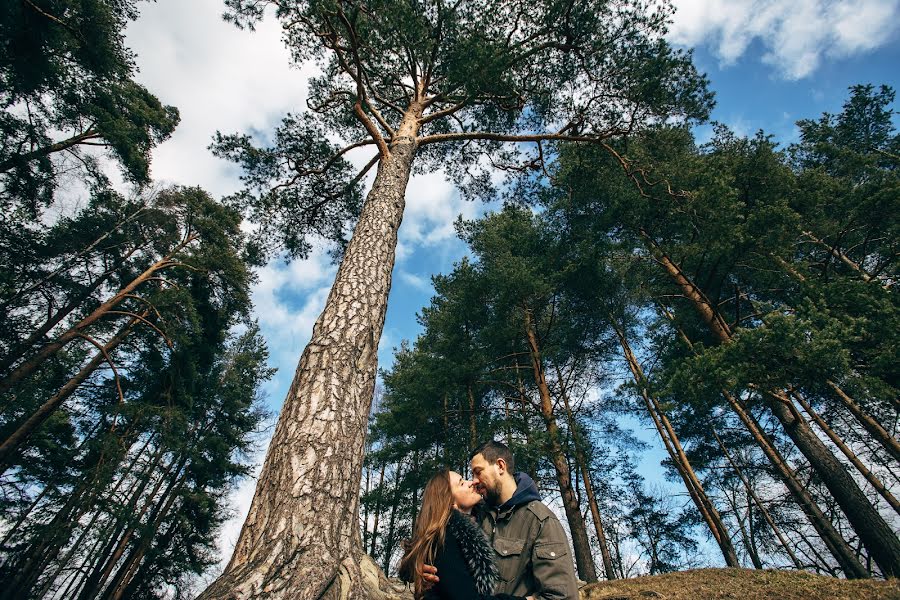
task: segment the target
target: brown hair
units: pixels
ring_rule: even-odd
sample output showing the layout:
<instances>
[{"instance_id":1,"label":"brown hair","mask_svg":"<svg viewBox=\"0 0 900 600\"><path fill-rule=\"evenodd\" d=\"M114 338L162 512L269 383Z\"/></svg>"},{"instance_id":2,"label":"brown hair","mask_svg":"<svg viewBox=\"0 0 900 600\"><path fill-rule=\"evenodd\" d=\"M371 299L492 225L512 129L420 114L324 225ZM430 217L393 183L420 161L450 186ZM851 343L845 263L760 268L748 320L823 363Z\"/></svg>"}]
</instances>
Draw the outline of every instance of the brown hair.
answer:
<instances>
[{"instance_id":1,"label":"brown hair","mask_svg":"<svg viewBox=\"0 0 900 600\"><path fill-rule=\"evenodd\" d=\"M424 596L423 577L422 569L424 564L434 564L434 559L438 550L443 547L446 527L450 517L453 500L448 468L442 469L431 478L424 489L421 509L416 519L413 536L399 567L399 572L402 578L413 582L415 598L419 599Z\"/></svg>"},{"instance_id":2,"label":"brown hair","mask_svg":"<svg viewBox=\"0 0 900 600\"><path fill-rule=\"evenodd\" d=\"M515 471L515 460L513 454L507 446L500 442L493 440L489 440L479 445L469 456L470 462L477 454L482 454L489 464L496 464L498 459L502 459L506 462L507 470L512 475Z\"/></svg>"}]
</instances>

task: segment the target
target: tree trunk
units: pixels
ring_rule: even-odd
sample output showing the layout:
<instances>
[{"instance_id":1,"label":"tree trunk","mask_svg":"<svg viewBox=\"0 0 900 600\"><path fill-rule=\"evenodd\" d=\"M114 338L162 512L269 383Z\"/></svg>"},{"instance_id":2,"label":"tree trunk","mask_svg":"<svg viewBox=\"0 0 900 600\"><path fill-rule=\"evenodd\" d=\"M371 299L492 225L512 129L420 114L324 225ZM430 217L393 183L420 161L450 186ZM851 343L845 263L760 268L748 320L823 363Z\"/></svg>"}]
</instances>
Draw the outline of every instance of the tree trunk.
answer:
<instances>
[{"instance_id":1,"label":"tree trunk","mask_svg":"<svg viewBox=\"0 0 900 600\"><path fill-rule=\"evenodd\" d=\"M378 534L379 520L382 508L382 502L384 478L386 466L386 460L381 465L378 485L379 493L376 502L374 512L374 519L373 528L371 536L371 547L369 553L373 558L376 553L376 546Z\"/></svg>"},{"instance_id":2,"label":"tree trunk","mask_svg":"<svg viewBox=\"0 0 900 600\"><path fill-rule=\"evenodd\" d=\"M593 487L587 462L585 458L581 438L569 404L568 397L561 371L557 368L557 374L560 385L560 393L564 403L569 428L572 433L575 450L575 457L578 468L582 475L584 488L599 544L605 573L607 580L615 580L616 576L611 557L606 536L595 493Z\"/></svg>"},{"instance_id":3,"label":"tree trunk","mask_svg":"<svg viewBox=\"0 0 900 600\"><path fill-rule=\"evenodd\" d=\"M0 372L4 372L19 360L25 357L35 344L42 340L44 336L90 297L93 292L113 273L115 269L109 269L98 277L88 286L57 311L27 338L13 347L7 355L0 360Z\"/></svg>"},{"instance_id":4,"label":"tree trunk","mask_svg":"<svg viewBox=\"0 0 900 600\"><path fill-rule=\"evenodd\" d=\"M100 555L101 559L86 580L79 596L79 600L87 600L93 597L101 590L116 564L124 553L135 531L139 525L144 515L151 506L170 473L174 473L174 478L162 495L166 497L180 477L182 470L187 461L187 457L183 457L173 471L174 464L170 463L154 485L142 507L136 514L130 514L130 523L121 534L116 533L110 538L109 542ZM140 497L136 495L132 506L137 506Z\"/></svg>"},{"instance_id":5,"label":"tree trunk","mask_svg":"<svg viewBox=\"0 0 900 600\"><path fill-rule=\"evenodd\" d=\"M268 600L363 596L378 582L377 568L364 558L358 524L359 491L369 408L373 397L379 342L383 328L397 239L405 203L404 197L416 149L415 139L423 106L415 100L405 114L390 152L381 156L377 176L366 200L323 311L313 329L312 338L303 353L272 438L247 519L225 572L199 596L204 600L264 598Z\"/></svg>"},{"instance_id":6,"label":"tree trunk","mask_svg":"<svg viewBox=\"0 0 900 600\"><path fill-rule=\"evenodd\" d=\"M672 426L655 397L651 397L643 370L632 351L623 331L611 320L627 362L640 391L649 415L653 421L668 453L684 483L695 505L717 543L727 565L731 567L741 567L729 533L720 514L706 493L689 460Z\"/></svg>"},{"instance_id":7,"label":"tree trunk","mask_svg":"<svg viewBox=\"0 0 900 600\"><path fill-rule=\"evenodd\" d=\"M790 392L808 415L841 451L859 472L898 514L900 514L900 503L875 474L863 464L859 458L811 406L802 395L796 392Z\"/></svg>"},{"instance_id":8,"label":"tree trunk","mask_svg":"<svg viewBox=\"0 0 900 600\"><path fill-rule=\"evenodd\" d=\"M724 496L728 499L735 516L735 522L737 523L745 550L755 569L764 569L762 563L751 542L750 537L744 525L744 518L740 513L740 507L735 497L729 495L728 491L724 491ZM749 509L746 517L749 521L750 517Z\"/></svg>"},{"instance_id":9,"label":"tree trunk","mask_svg":"<svg viewBox=\"0 0 900 600\"><path fill-rule=\"evenodd\" d=\"M841 508L867 550L886 577L900 577L900 540L871 503L844 467L810 428L807 423L783 394L774 394L766 403L801 452L807 459Z\"/></svg>"},{"instance_id":10,"label":"tree trunk","mask_svg":"<svg viewBox=\"0 0 900 600\"><path fill-rule=\"evenodd\" d=\"M150 279L159 271L177 265L172 259L174 255L196 239L196 234L191 234L184 239L170 254L153 264L137 277L76 324L53 341L43 346L38 352L0 380L0 394L5 393L17 383L34 372L43 362L57 353L69 343L78 338L83 336L86 329L114 309L138 287Z\"/></svg>"},{"instance_id":11,"label":"tree trunk","mask_svg":"<svg viewBox=\"0 0 900 600\"><path fill-rule=\"evenodd\" d=\"M809 428L802 418L795 419L789 407L790 401L779 391L771 394L776 399L768 401L767 405L821 478L886 576L900 575L900 541L839 462ZM647 235L646 237L653 246L654 253L678 286L689 299L712 333L723 343L730 343L732 336L730 330L702 293ZM858 571L855 566L847 563L854 571Z\"/></svg>"},{"instance_id":12,"label":"tree trunk","mask_svg":"<svg viewBox=\"0 0 900 600\"><path fill-rule=\"evenodd\" d=\"M570 473L561 444L549 390L546 380L539 346L530 309L524 308L524 327L535 380L540 396L540 409L549 437L549 454L557 475L557 479L572 537L577 569L581 579L590 583L597 580L584 520L574 495Z\"/></svg>"},{"instance_id":13,"label":"tree trunk","mask_svg":"<svg viewBox=\"0 0 900 600\"><path fill-rule=\"evenodd\" d=\"M757 445L771 463L796 502L820 536L848 578L869 578L869 571L860 563L852 549L840 535L790 467L772 442L753 417L729 391L722 389L721 393L751 435ZM683 331L675 325L679 335L689 349L693 350L693 344ZM663 309L665 316L674 321L674 316Z\"/></svg>"},{"instance_id":14,"label":"tree trunk","mask_svg":"<svg viewBox=\"0 0 900 600\"><path fill-rule=\"evenodd\" d=\"M846 407L869 434L888 451L894 460L900 462L900 443L883 428L880 423L870 415L866 413L860 405L847 394L843 390L839 385L830 379L825 382L833 390L840 401Z\"/></svg>"},{"instance_id":15,"label":"tree trunk","mask_svg":"<svg viewBox=\"0 0 900 600\"><path fill-rule=\"evenodd\" d=\"M383 545L382 564L382 569L384 573L388 573L390 565L390 560L393 548L395 527L396 527L396 517L399 506L402 474L402 461L398 465L396 470L393 494L391 505L391 510L388 525L388 529L385 536L385 541ZM413 517L413 528L415 521Z\"/></svg>"},{"instance_id":16,"label":"tree trunk","mask_svg":"<svg viewBox=\"0 0 900 600\"><path fill-rule=\"evenodd\" d=\"M148 519L147 526L143 528L139 541L122 564L111 581L102 597L103 600L119 600L135 574L146 552L150 547L162 522L172 508L174 502L179 496L185 480L185 472L181 473L157 502Z\"/></svg>"},{"instance_id":17,"label":"tree trunk","mask_svg":"<svg viewBox=\"0 0 900 600\"><path fill-rule=\"evenodd\" d=\"M478 443L476 421L476 404L471 382L467 384L466 389L467 393L469 413L469 424L470 442L469 451L473 450L477 447Z\"/></svg>"}]
</instances>

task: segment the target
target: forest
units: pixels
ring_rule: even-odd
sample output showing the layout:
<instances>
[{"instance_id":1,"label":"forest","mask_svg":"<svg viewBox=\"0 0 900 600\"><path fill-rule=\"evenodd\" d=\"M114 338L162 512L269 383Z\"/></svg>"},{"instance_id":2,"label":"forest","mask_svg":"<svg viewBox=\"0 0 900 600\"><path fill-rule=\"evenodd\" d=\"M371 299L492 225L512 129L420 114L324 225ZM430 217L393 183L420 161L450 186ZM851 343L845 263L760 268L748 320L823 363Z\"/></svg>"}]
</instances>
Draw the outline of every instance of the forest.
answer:
<instances>
[{"instance_id":1,"label":"forest","mask_svg":"<svg viewBox=\"0 0 900 600\"><path fill-rule=\"evenodd\" d=\"M715 103L709 82L686 52L664 40L670 2L559 0L445 3L413 0L223 1L224 17L239 28L253 29L266 15L278 19L294 61L318 60L308 99L265 141L246 133L216 133L209 150L241 171L244 189L220 199L198 187L159 184L150 174L153 151L177 130L180 114L141 84L123 31L141 10L136 0L21 0L0 9L0 485L0 598L382 598L412 533L426 482L442 465L468 475L470 451L489 438L507 443L569 532L578 579L590 583L714 566L805 571L845 579L900 578L900 304L895 287L900 265L900 145L894 89L876 82L853 85L835 112L804 115L788 142L762 130L746 136L714 121L709 139L697 137ZM469 253L433 279L434 297L415 315L422 333L396 347L391 365L376 364L409 179L438 170L488 212L453 224ZM278 415L265 402L264 386L275 374L250 293L260 269L275 259L302 260L318 243L329 246L338 272ZM224 573L217 538L233 511L229 495L263 462L249 514ZM347 157L367 151L362 168Z\"/></svg>"}]
</instances>

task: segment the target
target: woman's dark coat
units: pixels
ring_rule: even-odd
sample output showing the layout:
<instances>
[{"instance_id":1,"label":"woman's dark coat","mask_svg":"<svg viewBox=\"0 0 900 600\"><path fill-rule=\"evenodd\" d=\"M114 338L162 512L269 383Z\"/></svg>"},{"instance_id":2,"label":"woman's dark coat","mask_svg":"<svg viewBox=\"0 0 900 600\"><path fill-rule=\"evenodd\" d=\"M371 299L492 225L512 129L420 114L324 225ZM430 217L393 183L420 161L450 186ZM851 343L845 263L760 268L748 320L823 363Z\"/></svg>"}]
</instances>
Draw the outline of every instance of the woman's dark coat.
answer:
<instances>
[{"instance_id":1,"label":"woman's dark coat","mask_svg":"<svg viewBox=\"0 0 900 600\"><path fill-rule=\"evenodd\" d=\"M424 595L427 600L525 600L520 597L503 594L491 594L498 579L498 572L494 560L494 552L483 532L473 519L453 509L446 529L444 545L436 554L434 565L437 569L439 581Z\"/></svg>"}]
</instances>

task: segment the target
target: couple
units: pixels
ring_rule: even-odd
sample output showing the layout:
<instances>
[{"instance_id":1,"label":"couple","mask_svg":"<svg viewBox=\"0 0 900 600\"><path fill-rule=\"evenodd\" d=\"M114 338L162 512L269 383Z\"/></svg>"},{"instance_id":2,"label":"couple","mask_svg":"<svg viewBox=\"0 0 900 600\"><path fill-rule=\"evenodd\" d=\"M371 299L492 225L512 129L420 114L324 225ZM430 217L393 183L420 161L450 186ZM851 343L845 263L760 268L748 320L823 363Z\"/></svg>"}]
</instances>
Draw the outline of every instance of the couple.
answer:
<instances>
[{"instance_id":1,"label":"couple","mask_svg":"<svg viewBox=\"0 0 900 600\"><path fill-rule=\"evenodd\" d=\"M536 486L528 475L514 472L514 458L509 449L499 442L489 441L478 447L471 455L472 481L466 481L457 473L447 470L439 471L425 486L422 507L416 520L413 538L400 564L400 573L403 578L414 583L416 599L469 600L487 599L506 600L578 600L578 590L566 536L556 516L542 503Z\"/></svg>"}]
</instances>

